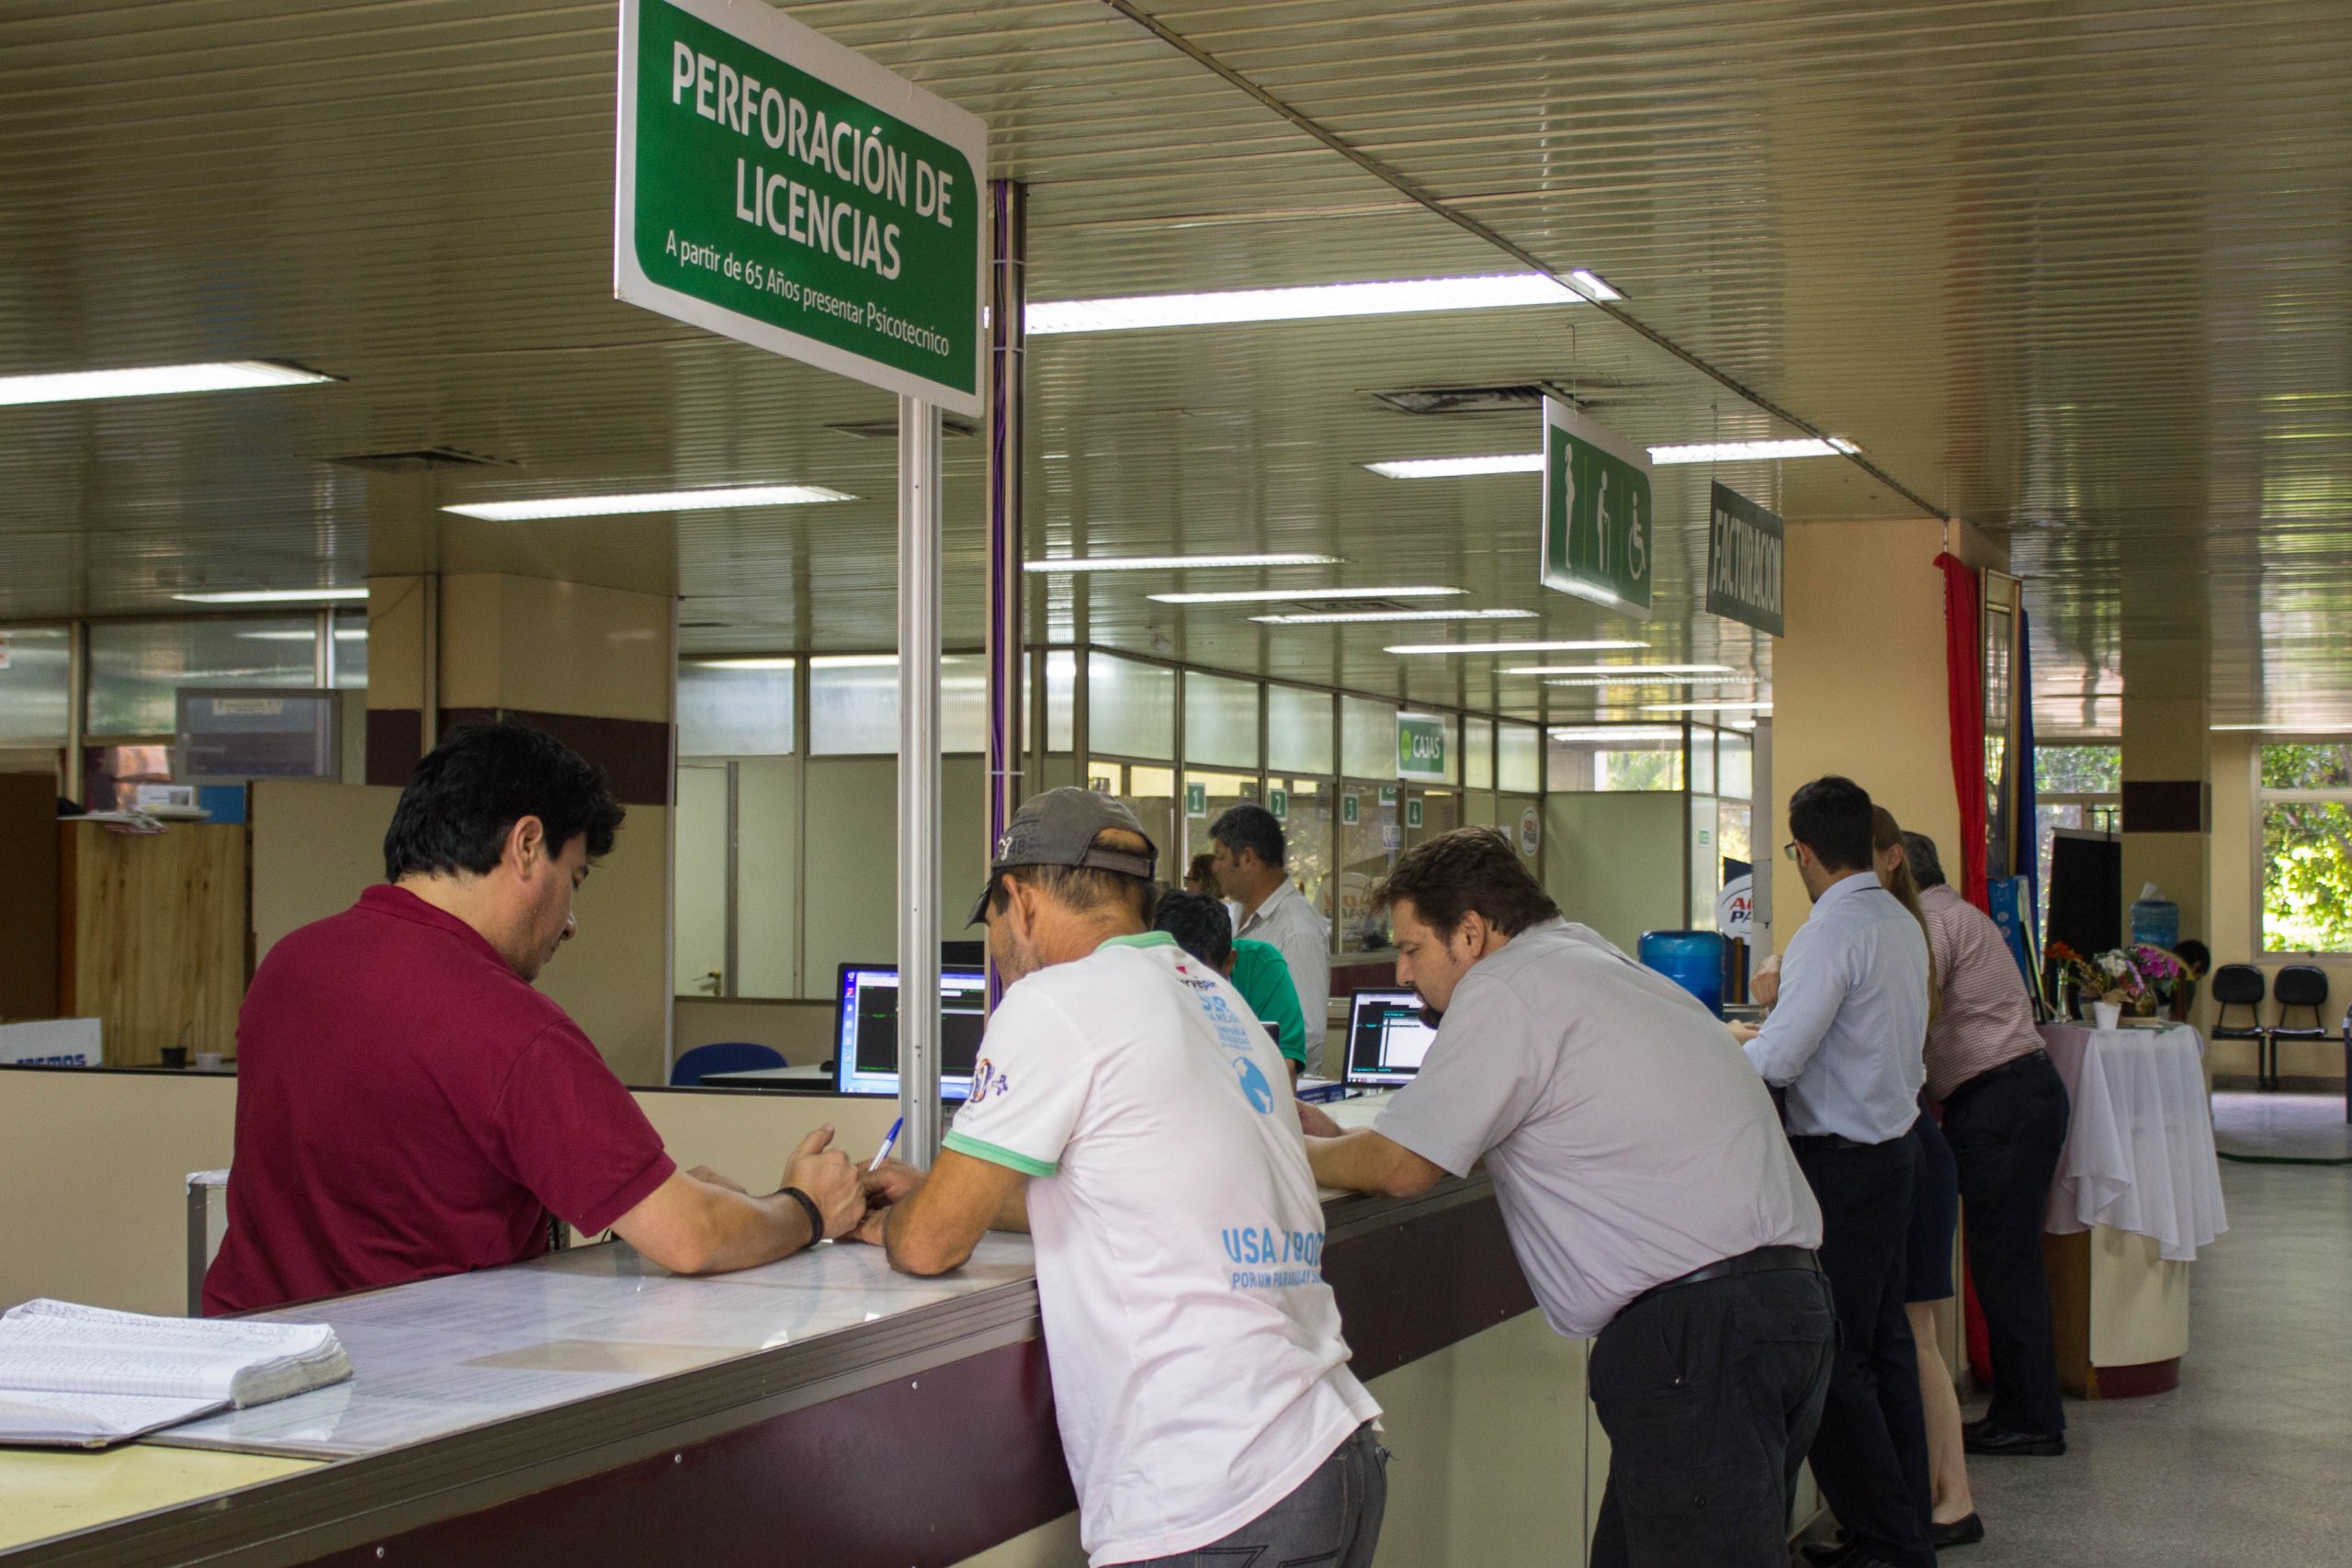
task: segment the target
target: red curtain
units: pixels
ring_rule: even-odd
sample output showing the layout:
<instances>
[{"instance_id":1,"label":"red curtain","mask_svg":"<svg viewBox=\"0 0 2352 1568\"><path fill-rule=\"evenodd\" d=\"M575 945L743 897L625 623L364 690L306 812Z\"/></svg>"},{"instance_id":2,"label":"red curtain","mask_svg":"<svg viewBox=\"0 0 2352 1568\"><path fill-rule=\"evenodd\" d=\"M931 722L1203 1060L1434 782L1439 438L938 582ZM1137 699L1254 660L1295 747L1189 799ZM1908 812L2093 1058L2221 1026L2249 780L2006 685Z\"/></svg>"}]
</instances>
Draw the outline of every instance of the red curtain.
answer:
<instances>
[{"instance_id":1,"label":"red curtain","mask_svg":"<svg viewBox=\"0 0 2352 1568\"><path fill-rule=\"evenodd\" d=\"M1987 826L1987 791L1982 660L1983 643L1981 590L1977 573L1950 553L1936 558L1945 586L1947 682L1951 765L1961 823L1959 852L1962 897L1981 909L1989 909L1985 859Z\"/></svg>"}]
</instances>

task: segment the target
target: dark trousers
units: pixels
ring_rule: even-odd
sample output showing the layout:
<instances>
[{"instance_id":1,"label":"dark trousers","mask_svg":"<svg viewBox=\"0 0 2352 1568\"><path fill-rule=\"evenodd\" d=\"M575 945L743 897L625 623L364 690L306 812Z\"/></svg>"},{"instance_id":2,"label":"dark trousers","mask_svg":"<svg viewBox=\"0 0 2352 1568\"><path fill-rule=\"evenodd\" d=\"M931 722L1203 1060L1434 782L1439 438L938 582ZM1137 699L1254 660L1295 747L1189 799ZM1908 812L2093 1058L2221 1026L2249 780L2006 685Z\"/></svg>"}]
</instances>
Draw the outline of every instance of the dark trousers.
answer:
<instances>
[{"instance_id":1,"label":"dark trousers","mask_svg":"<svg viewBox=\"0 0 2352 1568\"><path fill-rule=\"evenodd\" d=\"M2068 1128L2071 1109L2064 1082L2045 1056L1958 1089L1945 1107L1943 1129L1958 1166L1964 1213L1964 1246L1973 1284L1987 1325L1994 1391L1987 1417L1997 1428L2037 1434L2061 1434L2066 1426L2056 1371L2042 1238L2048 1199Z\"/></svg>"},{"instance_id":2,"label":"dark trousers","mask_svg":"<svg viewBox=\"0 0 2352 1568\"><path fill-rule=\"evenodd\" d=\"M1371 1568L1385 1513L1386 1455L1368 1422L1340 1444L1312 1474L1288 1495L1249 1524L1202 1548L1135 1564L1128 1568Z\"/></svg>"},{"instance_id":3,"label":"dark trousers","mask_svg":"<svg viewBox=\"0 0 2352 1568\"><path fill-rule=\"evenodd\" d=\"M1928 1533L1932 1495L1917 1354L1905 1306L1905 1262L1917 1146L1907 1135L1874 1146L1814 1137L1792 1137L1792 1145L1824 1213L1824 1240L1820 1252L1841 1333L1820 1425L1809 1456L1822 1494L1849 1534L1894 1568L1931 1568L1936 1559Z\"/></svg>"},{"instance_id":4,"label":"dark trousers","mask_svg":"<svg viewBox=\"0 0 2352 1568\"><path fill-rule=\"evenodd\" d=\"M1731 1276L1668 1290L1630 1306L1600 1332L1590 1355L1590 1397L1613 1450L1589 1561L1595 1568L1786 1568L1788 1517L1797 1473L1819 1419L1835 1339L1835 1318L1822 1275L1796 1269Z\"/></svg>"}]
</instances>

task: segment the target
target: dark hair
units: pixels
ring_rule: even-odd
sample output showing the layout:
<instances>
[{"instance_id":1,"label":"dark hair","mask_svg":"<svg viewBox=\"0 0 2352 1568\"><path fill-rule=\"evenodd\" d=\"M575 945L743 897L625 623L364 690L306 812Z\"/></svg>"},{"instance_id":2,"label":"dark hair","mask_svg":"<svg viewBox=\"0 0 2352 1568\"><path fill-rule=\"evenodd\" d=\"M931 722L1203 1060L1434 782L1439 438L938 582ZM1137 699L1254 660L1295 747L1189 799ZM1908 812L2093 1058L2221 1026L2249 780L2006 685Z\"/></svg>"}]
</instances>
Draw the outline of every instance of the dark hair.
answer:
<instances>
[{"instance_id":1,"label":"dark hair","mask_svg":"<svg viewBox=\"0 0 2352 1568\"><path fill-rule=\"evenodd\" d=\"M1872 864L1872 803L1866 792L1850 779L1832 774L1804 784L1792 796L1789 808L1789 830L1795 840L1811 848L1824 869L1832 873L1868 870Z\"/></svg>"},{"instance_id":2,"label":"dark hair","mask_svg":"<svg viewBox=\"0 0 2352 1568\"><path fill-rule=\"evenodd\" d=\"M1204 852L1196 854L1192 858L1182 880L1187 882L1197 882L1210 887L1219 886L1214 865L1214 857L1212 853Z\"/></svg>"},{"instance_id":3,"label":"dark hair","mask_svg":"<svg viewBox=\"0 0 2352 1568\"><path fill-rule=\"evenodd\" d=\"M2196 938L2178 940L2173 950L2176 956L2186 965L2193 969L2199 975L2210 971L2211 964L2211 954L2208 945Z\"/></svg>"},{"instance_id":4,"label":"dark hair","mask_svg":"<svg viewBox=\"0 0 2352 1568\"><path fill-rule=\"evenodd\" d=\"M1490 827L1464 827L1442 833L1406 852L1372 894L1374 909L1391 910L1398 901L1410 898L1419 919L1442 936L1450 936L1472 910L1508 937L1560 915L1556 904L1535 879L1504 835Z\"/></svg>"},{"instance_id":5,"label":"dark hair","mask_svg":"<svg viewBox=\"0 0 2352 1568\"><path fill-rule=\"evenodd\" d=\"M1146 878L1097 867L1036 864L1008 866L989 884L989 908L1001 917L1011 904L1005 883L1011 879L1035 887L1074 913L1085 914L1115 904L1148 925L1152 916L1158 886ZM1130 829L1114 828L1101 829L1091 841L1089 847L1142 853L1148 841Z\"/></svg>"},{"instance_id":6,"label":"dark hair","mask_svg":"<svg viewBox=\"0 0 2352 1568\"><path fill-rule=\"evenodd\" d=\"M1949 885L1934 840L1925 835L1906 830L1903 835L1906 862L1915 883L1922 890Z\"/></svg>"},{"instance_id":7,"label":"dark hair","mask_svg":"<svg viewBox=\"0 0 2352 1568\"><path fill-rule=\"evenodd\" d=\"M1254 803L1243 802L1226 810L1209 826L1209 836L1237 856L1244 850L1254 852L1261 863L1270 867L1280 867L1286 863L1286 843L1282 826L1270 810Z\"/></svg>"},{"instance_id":8,"label":"dark hair","mask_svg":"<svg viewBox=\"0 0 2352 1568\"><path fill-rule=\"evenodd\" d=\"M540 819L550 856L584 833L591 859L609 854L626 811L611 795L600 769L549 735L517 723L497 723L457 728L419 762L397 804L384 840L386 878L394 883L408 875L465 872L482 875L497 866L513 824L527 815Z\"/></svg>"},{"instance_id":9,"label":"dark hair","mask_svg":"<svg viewBox=\"0 0 2352 1568\"><path fill-rule=\"evenodd\" d=\"M1204 895L1180 891L1163 894L1154 919L1154 928L1174 937L1179 946L1195 959L1222 974L1234 953L1234 938L1231 919L1222 903Z\"/></svg>"}]
</instances>

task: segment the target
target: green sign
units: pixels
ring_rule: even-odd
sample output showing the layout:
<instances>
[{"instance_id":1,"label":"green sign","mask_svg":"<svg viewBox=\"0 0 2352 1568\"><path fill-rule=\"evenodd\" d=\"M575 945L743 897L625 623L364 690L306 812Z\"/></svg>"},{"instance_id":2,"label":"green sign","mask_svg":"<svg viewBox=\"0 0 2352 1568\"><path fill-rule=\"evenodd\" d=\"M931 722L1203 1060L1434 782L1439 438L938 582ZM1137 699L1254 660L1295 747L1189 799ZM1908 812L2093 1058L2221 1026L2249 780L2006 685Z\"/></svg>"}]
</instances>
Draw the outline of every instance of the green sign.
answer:
<instances>
[{"instance_id":1,"label":"green sign","mask_svg":"<svg viewBox=\"0 0 2352 1568\"><path fill-rule=\"evenodd\" d=\"M1397 798L1397 788L1394 785L1380 785L1378 792L1379 802L1384 806L1394 804Z\"/></svg>"},{"instance_id":2,"label":"green sign","mask_svg":"<svg viewBox=\"0 0 2352 1568\"><path fill-rule=\"evenodd\" d=\"M1399 713L1396 721L1397 750L1397 775L1400 779L1443 783L1447 775L1446 722L1437 716Z\"/></svg>"},{"instance_id":3,"label":"green sign","mask_svg":"<svg viewBox=\"0 0 2352 1568\"><path fill-rule=\"evenodd\" d=\"M1775 636L1783 635L1783 572L1785 550L1783 520L1718 482L1712 485L1706 610Z\"/></svg>"},{"instance_id":4,"label":"green sign","mask_svg":"<svg viewBox=\"0 0 2352 1568\"><path fill-rule=\"evenodd\" d=\"M1188 783L1184 789L1185 808L1188 818L1204 818L1207 814L1207 794L1205 783Z\"/></svg>"},{"instance_id":5,"label":"green sign","mask_svg":"<svg viewBox=\"0 0 2352 1568\"><path fill-rule=\"evenodd\" d=\"M987 212L985 123L769 6L717 0L622 0L615 258L616 297L727 336L969 416L982 412L980 302Z\"/></svg>"},{"instance_id":6,"label":"green sign","mask_svg":"<svg viewBox=\"0 0 2352 1568\"><path fill-rule=\"evenodd\" d=\"M1410 829L1419 829L1423 825L1423 801L1418 797L1408 798L1406 804L1406 827Z\"/></svg>"},{"instance_id":7,"label":"green sign","mask_svg":"<svg viewBox=\"0 0 2352 1568\"><path fill-rule=\"evenodd\" d=\"M1343 826L1356 826L1360 820L1360 800L1357 795L1351 793L1340 795L1340 821Z\"/></svg>"},{"instance_id":8,"label":"green sign","mask_svg":"<svg viewBox=\"0 0 2352 1568\"><path fill-rule=\"evenodd\" d=\"M1542 564L1542 584L1610 606L1641 621L1649 618L1652 599L1653 509L1650 468L1646 453L1560 400L1544 400Z\"/></svg>"},{"instance_id":9,"label":"green sign","mask_svg":"<svg viewBox=\"0 0 2352 1568\"><path fill-rule=\"evenodd\" d=\"M1269 809L1277 821L1286 822L1288 815L1289 793L1285 788L1272 787L1269 791Z\"/></svg>"}]
</instances>

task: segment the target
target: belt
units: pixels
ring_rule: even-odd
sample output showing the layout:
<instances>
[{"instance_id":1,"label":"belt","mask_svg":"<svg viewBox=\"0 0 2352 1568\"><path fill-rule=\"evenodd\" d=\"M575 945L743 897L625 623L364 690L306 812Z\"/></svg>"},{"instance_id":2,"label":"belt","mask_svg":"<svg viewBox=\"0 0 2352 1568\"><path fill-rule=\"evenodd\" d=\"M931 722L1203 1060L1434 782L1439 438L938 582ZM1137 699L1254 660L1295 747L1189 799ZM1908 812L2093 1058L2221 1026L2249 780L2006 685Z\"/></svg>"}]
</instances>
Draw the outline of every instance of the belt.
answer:
<instances>
[{"instance_id":1,"label":"belt","mask_svg":"<svg viewBox=\"0 0 2352 1568\"><path fill-rule=\"evenodd\" d=\"M1866 1142L1834 1134L1789 1134L1788 1140L1792 1145L1803 1144L1819 1145L1835 1149L1877 1149L1900 1141L1908 1134L1903 1134L1878 1142Z\"/></svg>"},{"instance_id":2,"label":"belt","mask_svg":"<svg viewBox=\"0 0 2352 1568\"><path fill-rule=\"evenodd\" d=\"M2030 1069L2039 1065L2048 1065L2049 1059L2045 1050L2036 1049L1972 1077L1954 1088L1941 1101L1947 1110L1963 1096L1997 1078Z\"/></svg>"},{"instance_id":3,"label":"belt","mask_svg":"<svg viewBox=\"0 0 2352 1568\"><path fill-rule=\"evenodd\" d=\"M1731 1277L1769 1271L1802 1271L1820 1274L1820 1264L1814 1249L1792 1246L1767 1246L1702 1268L1644 1290L1620 1309L1618 1316L1651 1298L1678 1288Z\"/></svg>"}]
</instances>

